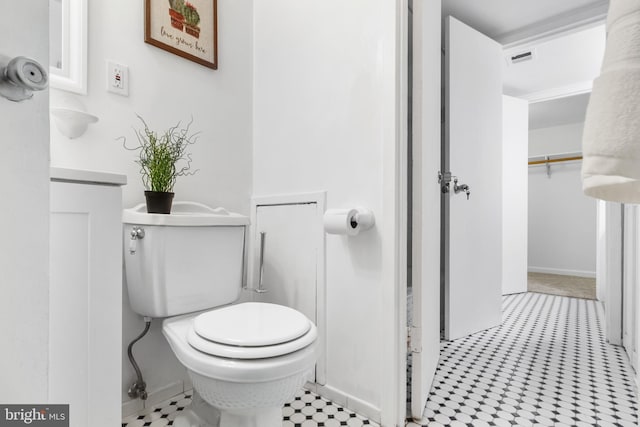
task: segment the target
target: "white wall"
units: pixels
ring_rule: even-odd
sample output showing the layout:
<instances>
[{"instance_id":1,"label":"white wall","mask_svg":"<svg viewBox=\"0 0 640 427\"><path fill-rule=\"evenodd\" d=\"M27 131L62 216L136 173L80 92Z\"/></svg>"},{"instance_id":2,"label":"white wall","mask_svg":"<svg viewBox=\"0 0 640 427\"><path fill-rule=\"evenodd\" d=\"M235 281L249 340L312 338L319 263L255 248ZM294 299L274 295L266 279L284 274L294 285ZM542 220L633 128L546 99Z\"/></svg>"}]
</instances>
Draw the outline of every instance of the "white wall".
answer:
<instances>
[{"instance_id":1,"label":"white wall","mask_svg":"<svg viewBox=\"0 0 640 427\"><path fill-rule=\"evenodd\" d=\"M0 355L0 403L42 403L48 400L48 312L49 188L48 91L35 93L32 100L16 103L0 97L0 113L2 128L2 155L0 159L0 179L3 183L0 217L0 263L2 296L0 300L0 333L3 350ZM43 65L48 64L48 3L41 0L25 0L18 2L0 2L0 16L4 17L0 30L0 54L13 57L22 55L34 58Z\"/></svg>"},{"instance_id":2,"label":"white wall","mask_svg":"<svg viewBox=\"0 0 640 427\"><path fill-rule=\"evenodd\" d=\"M347 397L346 404L384 423L389 413L385 408L394 407L396 365L392 360L399 344L391 339L395 325L394 313L400 301L395 300L394 286L396 274L396 203L395 199L396 125L396 22L398 15L396 2L373 0L300 2L293 0L276 0L268 2L256 2L254 8L254 194L261 195L328 190L327 208L362 206L372 209L376 216L376 228L353 238L331 235L326 238L326 262L328 338L327 349L327 386L323 391Z\"/></svg>"},{"instance_id":3,"label":"white wall","mask_svg":"<svg viewBox=\"0 0 640 427\"><path fill-rule=\"evenodd\" d=\"M544 128L535 129L531 129L529 133L529 145L528 156L534 156L545 155L568 152L582 151L582 133L584 125L582 122Z\"/></svg>"},{"instance_id":4,"label":"white wall","mask_svg":"<svg viewBox=\"0 0 640 427\"><path fill-rule=\"evenodd\" d=\"M596 200L583 195L580 174L581 161L552 164L551 169L551 178L547 178L545 166L529 166L529 234L528 261L529 271L534 271L595 277L596 265L596 231L597 225ZM529 134L529 155L534 156L559 153L581 151L582 123L532 130Z\"/></svg>"},{"instance_id":5,"label":"white wall","mask_svg":"<svg viewBox=\"0 0 640 427\"><path fill-rule=\"evenodd\" d=\"M116 138L122 136L134 138L133 127L140 128L135 113L144 117L152 128L163 130L181 120L195 119L192 129L201 131L200 141L193 148L193 167L200 171L194 176L180 178L176 186L176 200L193 200L247 214L251 195L252 81L252 0L218 0L219 44L219 70L211 70L143 42L144 3L127 0L89 1L89 31L88 96L79 98L91 113L99 116L100 122L90 126L86 134L75 140L68 140L52 125L51 161L54 166L103 170L127 174L129 183L123 190L124 207L130 207L143 201L143 188L134 159L135 154L124 150ZM134 350L150 392L186 377L184 369L177 361L161 333L160 321L156 321L149 335L135 345ZM125 288L123 306L123 400L128 400L126 389L135 376L126 356L126 346L144 327L142 319L130 310ZM130 97L123 97L106 92L106 58L129 66ZM52 106L64 94L52 93Z\"/></svg>"},{"instance_id":6,"label":"white wall","mask_svg":"<svg viewBox=\"0 0 640 427\"><path fill-rule=\"evenodd\" d=\"M502 250L502 294L518 293L527 291L527 203L528 173L527 169L528 135L528 101L508 96L503 96L503 153L503 172Z\"/></svg>"}]
</instances>

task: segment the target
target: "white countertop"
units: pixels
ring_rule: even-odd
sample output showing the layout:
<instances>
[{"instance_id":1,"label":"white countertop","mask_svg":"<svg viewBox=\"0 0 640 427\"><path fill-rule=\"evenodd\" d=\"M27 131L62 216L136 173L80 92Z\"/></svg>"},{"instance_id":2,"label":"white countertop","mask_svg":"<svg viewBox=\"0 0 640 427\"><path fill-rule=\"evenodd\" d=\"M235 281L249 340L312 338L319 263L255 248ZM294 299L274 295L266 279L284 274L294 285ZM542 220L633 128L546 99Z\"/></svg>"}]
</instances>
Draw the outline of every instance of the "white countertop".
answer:
<instances>
[{"instance_id":1,"label":"white countertop","mask_svg":"<svg viewBox=\"0 0 640 427\"><path fill-rule=\"evenodd\" d=\"M100 171L90 171L86 170L51 167L50 170L50 180L60 182L71 182L92 184L109 185L121 186L127 184L127 179L126 175Z\"/></svg>"}]
</instances>

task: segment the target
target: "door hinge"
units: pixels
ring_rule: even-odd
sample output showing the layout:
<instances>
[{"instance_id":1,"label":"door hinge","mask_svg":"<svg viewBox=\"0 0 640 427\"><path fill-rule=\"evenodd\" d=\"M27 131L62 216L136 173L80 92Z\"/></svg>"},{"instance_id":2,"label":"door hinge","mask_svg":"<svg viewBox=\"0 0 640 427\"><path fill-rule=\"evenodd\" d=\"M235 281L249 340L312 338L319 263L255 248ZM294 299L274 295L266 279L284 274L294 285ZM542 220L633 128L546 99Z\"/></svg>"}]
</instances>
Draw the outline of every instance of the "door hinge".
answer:
<instances>
[{"instance_id":1,"label":"door hinge","mask_svg":"<svg viewBox=\"0 0 640 427\"><path fill-rule=\"evenodd\" d=\"M422 353L422 333L420 327L408 327L407 330L408 344L408 348L410 352L415 353Z\"/></svg>"}]
</instances>

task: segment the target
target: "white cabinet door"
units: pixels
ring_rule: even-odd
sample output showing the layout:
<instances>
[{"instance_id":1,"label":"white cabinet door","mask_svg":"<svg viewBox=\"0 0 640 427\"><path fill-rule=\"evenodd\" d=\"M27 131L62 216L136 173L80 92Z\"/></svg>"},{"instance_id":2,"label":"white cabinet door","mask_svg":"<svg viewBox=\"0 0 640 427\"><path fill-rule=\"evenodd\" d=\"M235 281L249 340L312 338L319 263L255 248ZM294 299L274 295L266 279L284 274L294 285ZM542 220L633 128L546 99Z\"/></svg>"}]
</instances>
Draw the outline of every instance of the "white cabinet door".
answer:
<instances>
[{"instance_id":1,"label":"white cabinet door","mask_svg":"<svg viewBox=\"0 0 640 427\"><path fill-rule=\"evenodd\" d=\"M316 204L293 204L289 205L257 206L256 238L254 247L260 250L260 233L264 233L263 274L263 286L267 292L262 295L262 301L279 304L294 308L307 316L311 320L317 323L316 306L316 263L317 241L313 228L316 221Z\"/></svg>"},{"instance_id":2,"label":"white cabinet door","mask_svg":"<svg viewBox=\"0 0 640 427\"><path fill-rule=\"evenodd\" d=\"M259 272L260 233L264 233L264 244L262 282L265 293L255 294L257 300L291 307L303 313L318 326L320 350L324 345L324 328L322 315L318 312L319 302L323 297L319 294L319 271L323 249L322 214L319 210L317 203L297 203L299 204L258 205L256 211L253 246L256 254L254 287L258 287ZM323 351L320 351L317 367L317 382L324 383L324 360Z\"/></svg>"},{"instance_id":3,"label":"white cabinet door","mask_svg":"<svg viewBox=\"0 0 640 427\"><path fill-rule=\"evenodd\" d=\"M49 401L53 403L70 404L70 427L110 427L121 424L121 350L122 308L121 203L121 191L119 187L73 183L51 182L50 227L50 298L49 363Z\"/></svg>"}]
</instances>

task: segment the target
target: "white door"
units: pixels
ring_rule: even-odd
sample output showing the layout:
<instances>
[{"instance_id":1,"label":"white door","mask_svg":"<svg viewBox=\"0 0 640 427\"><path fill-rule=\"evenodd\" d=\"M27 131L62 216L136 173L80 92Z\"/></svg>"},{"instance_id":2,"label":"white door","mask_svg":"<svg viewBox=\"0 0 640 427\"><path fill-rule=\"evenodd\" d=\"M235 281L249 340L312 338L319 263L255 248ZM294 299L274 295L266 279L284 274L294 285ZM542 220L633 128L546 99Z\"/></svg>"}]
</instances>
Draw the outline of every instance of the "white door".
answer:
<instances>
[{"instance_id":1,"label":"white door","mask_svg":"<svg viewBox=\"0 0 640 427\"><path fill-rule=\"evenodd\" d=\"M502 48L498 43L452 17L447 17L445 21L445 140L443 146L443 170L452 173L458 181L451 180L448 193L443 194L443 246L444 326L445 338L450 340L499 325L501 321L502 231ZM455 193L456 183L458 188L468 184L470 192L468 196L464 190Z\"/></svg>"},{"instance_id":2,"label":"white door","mask_svg":"<svg viewBox=\"0 0 640 427\"><path fill-rule=\"evenodd\" d=\"M527 292L528 246L527 240L528 236L528 116L529 108L528 101L508 96L503 96L503 163L503 193L503 224L502 228L503 236L502 241L503 249L502 263L503 267L502 280L502 295Z\"/></svg>"},{"instance_id":3,"label":"white door","mask_svg":"<svg viewBox=\"0 0 640 427\"><path fill-rule=\"evenodd\" d=\"M410 350L412 356L411 371L411 416L415 419L421 419L439 359L440 339L440 189L436 178L440 168L441 110L441 78L441 46L440 42L441 26L440 1L425 0L413 2L412 85L412 244L411 277L412 307L409 326L412 336Z\"/></svg>"}]
</instances>

